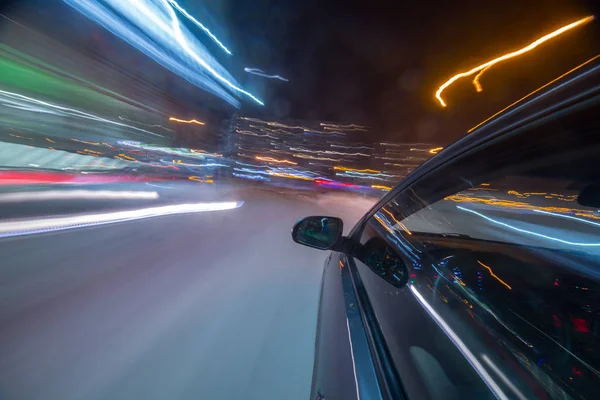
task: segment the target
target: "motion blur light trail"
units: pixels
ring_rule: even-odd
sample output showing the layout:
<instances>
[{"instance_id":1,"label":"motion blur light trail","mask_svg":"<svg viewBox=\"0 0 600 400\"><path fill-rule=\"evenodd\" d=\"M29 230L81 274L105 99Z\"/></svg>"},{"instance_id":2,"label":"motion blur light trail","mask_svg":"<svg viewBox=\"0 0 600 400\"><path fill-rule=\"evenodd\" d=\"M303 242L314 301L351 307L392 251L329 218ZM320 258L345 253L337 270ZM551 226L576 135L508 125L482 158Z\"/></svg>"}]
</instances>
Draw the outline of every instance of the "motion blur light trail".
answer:
<instances>
[{"instance_id":1,"label":"motion blur light trail","mask_svg":"<svg viewBox=\"0 0 600 400\"><path fill-rule=\"evenodd\" d=\"M244 71L249 73L255 75L271 79L278 79L287 82L289 82L289 80L280 76L281 75L269 75L267 74L263 71L259 69L253 68L244 68Z\"/></svg>"},{"instance_id":2,"label":"motion blur light trail","mask_svg":"<svg viewBox=\"0 0 600 400\"><path fill-rule=\"evenodd\" d=\"M162 206L133 210L104 213L41 219L0 222L0 237L6 237L19 236L65 230L137 220L168 215L227 210L233 209L241 207L244 203L242 200L237 202L196 203Z\"/></svg>"},{"instance_id":3,"label":"motion blur light trail","mask_svg":"<svg viewBox=\"0 0 600 400\"><path fill-rule=\"evenodd\" d=\"M231 51L226 47L224 46L222 42L218 40L216 36L207 28L203 24L198 21L177 3L173 0L168 0L170 4L178 10L182 14L205 32L217 45L223 49L227 54L232 55Z\"/></svg>"},{"instance_id":4,"label":"motion blur light trail","mask_svg":"<svg viewBox=\"0 0 600 400\"><path fill-rule=\"evenodd\" d=\"M205 125L205 123L197 120L196 119L186 120L179 119L174 117L170 117L169 120L174 122L178 122L188 124L192 124Z\"/></svg>"},{"instance_id":5,"label":"motion blur light trail","mask_svg":"<svg viewBox=\"0 0 600 400\"><path fill-rule=\"evenodd\" d=\"M441 95L446 88L459 79L469 76L481 71L475 78L474 83L477 89L479 84L478 80L486 69L502 61L516 57L528 52L534 49L543 43L581 25L591 22L594 18L594 16L588 16L588 17L581 19L556 30L538 39L526 46L518 50L503 55L478 66L466 72L457 74L451 78L439 87L435 94L435 97L444 108L446 104L442 98Z\"/></svg>"},{"instance_id":6,"label":"motion blur light trail","mask_svg":"<svg viewBox=\"0 0 600 400\"><path fill-rule=\"evenodd\" d=\"M231 75L215 58L180 22L173 8L173 3L168 0L63 0L69 5L87 17L101 25L166 68L179 75L194 85L215 95L234 106L239 108L240 102L231 93L248 96L260 105L264 105L258 98L241 88Z\"/></svg>"},{"instance_id":7,"label":"motion blur light trail","mask_svg":"<svg viewBox=\"0 0 600 400\"><path fill-rule=\"evenodd\" d=\"M476 211L461 206L457 206L458 209L474 214L491 222L498 225L503 226L507 228L518 232L545 239L552 241L554 241L573 246L590 247L600 247L600 243L571 242L563 239L519 228L509 224L496 220Z\"/></svg>"},{"instance_id":8,"label":"motion blur light trail","mask_svg":"<svg viewBox=\"0 0 600 400\"><path fill-rule=\"evenodd\" d=\"M561 75L528 94L519 99L486 119L468 130L467 133L470 133L495 117L501 114L510 108L514 106L538 92L556 82L586 65L599 58L600 58L600 54L595 56L583 63Z\"/></svg>"},{"instance_id":9,"label":"motion blur light trail","mask_svg":"<svg viewBox=\"0 0 600 400\"><path fill-rule=\"evenodd\" d=\"M0 203L31 201L64 200L112 200L119 199L123 200L134 199L138 200L145 199L150 200L159 198L158 192L138 191L120 191L98 190L47 190L38 192L20 192L0 194Z\"/></svg>"},{"instance_id":10,"label":"motion blur light trail","mask_svg":"<svg viewBox=\"0 0 600 400\"><path fill-rule=\"evenodd\" d=\"M46 114L53 114L59 116L68 116L101 122L131 129L155 136L161 137L163 136L141 128L107 119L82 111L54 104L36 99L16 93L0 90L0 105L24 111Z\"/></svg>"}]
</instances>

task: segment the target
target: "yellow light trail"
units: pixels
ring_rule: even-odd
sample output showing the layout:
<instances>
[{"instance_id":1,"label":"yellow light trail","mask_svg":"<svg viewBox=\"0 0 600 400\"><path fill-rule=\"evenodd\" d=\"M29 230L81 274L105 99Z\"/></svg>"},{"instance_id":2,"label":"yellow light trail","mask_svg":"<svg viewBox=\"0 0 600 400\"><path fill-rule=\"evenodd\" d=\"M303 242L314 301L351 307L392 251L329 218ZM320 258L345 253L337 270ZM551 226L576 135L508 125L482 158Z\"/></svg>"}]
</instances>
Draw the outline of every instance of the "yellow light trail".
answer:
<instances>
[{"instance_id":1,"label":"yellow light trail","mask_svg":"<svg viewBox=\"0 0 600 400\"><path fill-rule=\"evenodd\" d=\"M255 159L257 160L274 163L282 163L286 164L297 165L297 163L287 160L280 160L270 157L266 157L256 156Z\"/></svg>"},{"instance_id":2,"label":"yellow light trail","mask_svg":"<svg viewBox=\"0 0 600 400\"><path fill-rule=\"evenodd\" d=\"M53 143L54 143L56 142L48 138L45 138L46 141Z\"/></svg>"},{"instance_id":3,"label":"yellow light trail","mask_svg":"<svg viewBox=\"0 0 600 400\"><path fill-rule=\"evenodd\" d=\"M468 130L467 133L470 133L479 127L505 111L529 97L552 84L579 69L600 57L600 53L592 58L556 78L535 90L509 105Z\"/></svg>"},{"instance_id":4,"label":"yellow light trail","mask_svg":"<svg viewBox=\"0 0 600 400\"><path fill-rule=\"evenodd\" d=\"M169 120L174 122L178 122L182 123L191 124L205 125L205 123L194 119L190 120L184 120L173 117L170 117Z\"/></svg>"},{"instance_id":5,"label":"yellow light trail","mask_svg":"<svg viewBox=\"0 0 600 400\"><path fill-rule=\"evenodd\" d=\"M373 173L380 173L382 172L378 170L366 169L357 169L349 168L341 166L334 166L334 170L349 171L354 172Z\"/></svg>"},{"instance_id":6,"label":"yellow light trail","mask_svg":"<svg viewBox=\"0 0 600 400\"><path fill-rule=\"evenodd\" d=\"M469 76L486 69L502 61L516 57L533 50L541 44L570 30L581 25L589 22L593 20L595 16L589 16L562 27L538 39L526 46L520 49L503 55L471 69L467 72L459 73L455 75L439 87L435 94L435 96L442 106L446 108L446 104L441 96L442 92L453 83L459 79ZM476 81L481 76L481 72L476 78Z\"/></svg>"},{"instance_id":7,"label":"yellow light trail","mask_svg":"<svg viewBox=\"0 0 600 400\"><path fill-rule=\"evenodd\" d=\"M371 188L377 189L388 190L388 191L392 189L393 188L388 186L382 185L371 185Z\"/></svg>"},{"instance_id":8,"label":"yellow light trail","mask_svg":"<svg viewBox=\"0 0 600 400\"><path fill-rule=\"evenodd\" d=\"M431 149L429 151L430 154L438 154L439 151L443 150L443 147L439 147Z\"/></svg>"},{"instance_id":9,"label":"yellow light trail","mask_svg":"<svg viewBox=\"0 0 600 400\"><path fill-rule=\"evenodd\" d=\"M491 268L480 261L478 259L478 263L489 271L491 276L494 278L509 289L512 290L512 287L505 282L496 275L493 272Z\"/></svg>"},{"instance_id":10,"label":"yellow light trail","mask_svg":"<svg viewBox=\"0 0 600 400\"><path fill-rule=\"evenodd\" d=\"M393 214L391 212L384 208L381 209L390 216L393 220L399 226L406 232L410 235L412 235L412 233L404 224L397 220Z\"/></svg>"}]
</instances>

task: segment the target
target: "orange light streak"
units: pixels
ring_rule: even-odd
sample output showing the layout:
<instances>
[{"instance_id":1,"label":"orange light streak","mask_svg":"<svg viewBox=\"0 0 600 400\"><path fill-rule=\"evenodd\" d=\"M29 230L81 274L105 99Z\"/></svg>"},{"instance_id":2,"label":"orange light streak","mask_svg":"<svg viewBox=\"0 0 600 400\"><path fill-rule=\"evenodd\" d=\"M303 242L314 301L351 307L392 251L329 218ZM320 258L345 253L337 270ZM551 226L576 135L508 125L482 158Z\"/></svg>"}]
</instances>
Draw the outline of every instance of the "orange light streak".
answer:
<instances>
[{"instance_id":1,"label":"orange light streak","mask_svg":"<svg viewBox=\"0 0 600 400\"><path fill-rule=\"evenodd\" d=\"M470 133L479 127L505 111L529 97L552 84L575 71L595 60L599 58L600 54L595 56L587 61L572 69L563 74L535 90L506 107L494 114L475 126L468 130L467 133Z\"/></svg>"},{"instance_id":2,"label":"orange light streak","mask_svg":"<svg viewBox=\"0 0 600 400\"><path fill-rule=\"evenodd\" d=\"M494 278L509 289L512 290L512 287L505 282L496 275L493 272L491 268L480 261L478 259L478 263L489 271L491 276Z\"/></svg>"},{"instance_id":3,"label":"orange light streak","mask_svg":"<svg viewBox=\"0 0 600 400\"><path fill-rule=\"evenodd\" d=\"M178 122L182 123L191 124L205 125L205 123L194 119L190 120L184 120L173 117L170 117L169 120L174 122Z\"/></svg>"},{"instance_id":4,"label":"orange light streak","mask_svg":"<svg viewBox=\"0 0 600 400\"><path fill-rule=\"evenodd\" d=\"M443 150L443 147L437 147L439 148L434 148L429 150L429 153L432 154L438 154L439 151Z\"/></svg>"},{"instance_id":5,"label":"orange light streak","mask_svg":"<svg viewBox=\"0 0 600 400\"><path fill-rule=\"evenodd\" d=\"M533 50L541 44L570 30L593 20L594 16L589 16L562 27L538 39L526 46L520 49L503 55L471 69L471 70L465 72L459 73L455 75L439 87L435 94L435 98L439 101L443 108L447 106L441 96L442 92L453 83L459 79L469 76L486 69L502 61L516 57ZM480 73L476 79L476 81L482 75Z\"/></svg>"}]
</instances>

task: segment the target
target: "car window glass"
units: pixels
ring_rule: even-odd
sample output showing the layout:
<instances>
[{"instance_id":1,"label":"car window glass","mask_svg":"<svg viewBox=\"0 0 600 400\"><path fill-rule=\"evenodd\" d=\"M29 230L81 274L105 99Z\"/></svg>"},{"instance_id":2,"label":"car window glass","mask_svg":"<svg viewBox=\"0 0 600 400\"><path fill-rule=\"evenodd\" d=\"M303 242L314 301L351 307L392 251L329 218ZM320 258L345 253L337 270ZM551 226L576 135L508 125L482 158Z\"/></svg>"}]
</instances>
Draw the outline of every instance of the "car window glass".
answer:
<instances>
[{"instance_id":1,"label":"car window glass","mask_svg":"<svg viewBox=\"0 0 600 400\"><path fill-rule=\"evenodd\" d=\"M403 371L410 356L421 360L410 367L421 377L419 381L402 381L408 392L413 384L432 385L431 376L421 376L427 371L434 371L444 391L426 390L429 398L482 398L466 369L476 374L478 383L486 385L488 394L510 398L596 398L600 385L600 267L598 259L600 248L600 204L596 204L600 171L596 166L600 156L597 121L589 125L553 125L542 140L530 136L499 141L437 170L397 195L368 220L359 240L364 245L375 237L385 241L402 261L409 276L408 285L398 290L392 290L394 284L359 256L356 261L397 368ZM401 332L407 324L420 326L421 336Z\"/></svg>"}]
</instances>

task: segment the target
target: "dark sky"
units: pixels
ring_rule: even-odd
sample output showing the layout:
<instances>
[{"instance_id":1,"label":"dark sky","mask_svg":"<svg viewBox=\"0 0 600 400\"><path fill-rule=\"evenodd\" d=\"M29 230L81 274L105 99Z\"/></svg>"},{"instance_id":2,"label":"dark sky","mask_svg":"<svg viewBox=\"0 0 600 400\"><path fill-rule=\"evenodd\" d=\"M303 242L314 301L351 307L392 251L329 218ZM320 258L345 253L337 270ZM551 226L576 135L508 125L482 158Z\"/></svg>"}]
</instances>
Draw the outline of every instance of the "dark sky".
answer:
<instances>
[{"instance_id":1,"label":"dark sky","mask_svg":"<svg viewBox=\"0 0 600 400\"><path fill-rule=\"evenodd\" d=\"M489 0L421 1L349 1L315 0L289 1L261 0L228 0L221 6L238 54L252 66L288 77L289 83L248 77L241 82L262 94L267 104L264 110L249 109L245 112L290 117L365 123L375 127L375 139L388 138L446 142L462 136L465 130L507 104L599 53L600 47L597 22L579 29L538 48L527 56L494 66L481 80L484 92L477 94L467 78L444 92L450 107L442 110L432 98L438 86L457 72L469 69L501 54L521 47L561 26L593 13L589 6L594 3L575 0L501 1Z\"/></svg>"},{"instance_id":2,"label":"dark sky","mask_svg":"<svg viewBox=\"0 0 600 400\"><path fill-rule=\"evenodd\" d=\"M209 26L233 51L233 57L222 56L218 58L239 80L243 86L263 99L267 106L260 108L245 100L241 112L248 115L324 120L366 124L375 128L365 141L388 140L411 140L445 144L464 135L466 130L508 104L592 57L600 52L600 21L596 21L542 45L527 55L494 66L482 77L483 93L477 93L469 79L460 80L444 93L449 107L442 109L433 97L438 86L458 72L467 70L501 54L518 49L547 33L590 14L600 15L600 0L463 0L429 1L239 0L177 0ZM215 121L233 112L216 97L199 93L198 89L170 73L108 32L69 9L59 0L0 0L0 4L20 5L21 14L37 27L76 48L102 53L104 58L118 63L132 74L143 76L147 84L162 92L170 105L182 113L209 119L211 109L216 111ZM243 67L253 67L289 78L289 83L261 78L243 72Z\"/></svg>"}]
</instances>

